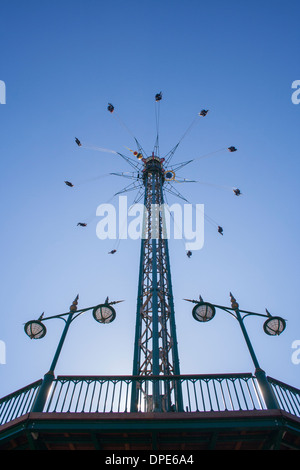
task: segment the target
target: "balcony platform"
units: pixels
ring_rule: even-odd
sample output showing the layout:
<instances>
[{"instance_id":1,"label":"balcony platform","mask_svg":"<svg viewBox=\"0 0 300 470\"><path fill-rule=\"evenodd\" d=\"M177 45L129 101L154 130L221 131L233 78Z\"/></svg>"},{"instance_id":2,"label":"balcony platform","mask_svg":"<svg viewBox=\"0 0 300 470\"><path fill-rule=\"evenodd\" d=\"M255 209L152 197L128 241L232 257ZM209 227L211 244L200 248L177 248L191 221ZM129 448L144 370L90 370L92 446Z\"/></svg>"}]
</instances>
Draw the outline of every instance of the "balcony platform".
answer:
<instances>
[{"instance_id":1,"label":"balcony platform","mask_svg":"<svg viewBox=\"0 0 300 470\"><path fill-rule=\"evenodd\" d=\"M254 411L237 411L174 413L65 413L29 413L6 424L1 426L0 435L0 450L94 450L117 451L143 451L156 450L160 451L227 450L300 450L300 419L282 410L259 410Z\"/></svg>"},{"instance_id":2,"label":"balcony platform","mask_svg":"<svg viewBox=\"0 0 300 470\"><path fill-rule=\"evenodd\" d=\"M32 412L33 405L42 382L40 380L5 397L0 400L0 450L103 450L108 452L119 451L153 451L244 450L300 450L300 390L268 377L275 394L278 405L278 409L267 409L255 377L250 374L223 374L221 375L201 375L165 377L159 376L146 377L120 376L61 376L54 380L46 403L42 412ZM158 381L160 387L162 404L167 403L166 392L172 392L171 383L181 387L183 399L184 411L172 407L161 411L148 411L153 402L149 399L138 402L138 411L132 411L131 392L138 386L140 390L151 390L151 386Z\"/></svg>"}]
</instances>

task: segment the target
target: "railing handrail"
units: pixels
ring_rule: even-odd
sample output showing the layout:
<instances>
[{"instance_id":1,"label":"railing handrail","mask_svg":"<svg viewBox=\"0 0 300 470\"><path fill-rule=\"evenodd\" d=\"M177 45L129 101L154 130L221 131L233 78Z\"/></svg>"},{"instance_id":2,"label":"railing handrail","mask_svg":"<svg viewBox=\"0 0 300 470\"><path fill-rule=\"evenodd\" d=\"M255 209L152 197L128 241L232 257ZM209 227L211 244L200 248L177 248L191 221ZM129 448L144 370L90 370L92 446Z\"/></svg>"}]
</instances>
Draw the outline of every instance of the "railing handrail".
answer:
<instances>
[{"instance_id":1,"label":"railing handrail","mask_svg":"<svg viewBox=\"0 0 300 470\"><path fill-rule=\"evenodd\" d=\"M227 373L225 374L192 374L170 375L146 375L148 376L120 375L111 376L103 375L91 375L87 376L77 375L63 375L57 376L56 380L72 380L76 379L81 380L127 380L135 381L136 380L140 381L149 380L167 380L177 380L184 379L182 380L203 379L214 379L247 378L256 378L250 373Z\"/></svg>"},{"instance_id":2,"label":"railing handrail","mask_svg":"<svg viewBox=\"0 0 300 470\"><path fill-rule=\"evenodd\" d=\"M42 383L42 379L40 379L22 388L10 393L7 395L0 398L0 404L8 399L25 392L35 387L36 387Z\"/></svg>"},{"instance_id":3,"label":"railing handrail","mask_svg":"<svg viewBox=\"0 0 300 470\"><path fill-rule=\"evenodd\" d=\"M299 389L295 387L278 380L274 378L268 376L267 378L270 383L276 385L280 386L281 387L291 391L297 394L300 394L300 389Z\"/></svg>"}]
</instances>

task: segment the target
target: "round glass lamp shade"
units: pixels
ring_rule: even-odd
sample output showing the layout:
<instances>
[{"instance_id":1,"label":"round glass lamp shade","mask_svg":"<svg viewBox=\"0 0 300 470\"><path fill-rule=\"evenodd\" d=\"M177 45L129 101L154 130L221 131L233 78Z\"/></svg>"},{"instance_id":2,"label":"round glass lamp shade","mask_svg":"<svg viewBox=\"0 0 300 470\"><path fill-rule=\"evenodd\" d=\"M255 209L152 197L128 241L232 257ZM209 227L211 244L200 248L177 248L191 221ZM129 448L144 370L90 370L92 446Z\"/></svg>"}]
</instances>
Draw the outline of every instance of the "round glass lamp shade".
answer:
<instances>
[{"instance_id":1,"label":"round glass lamp shade","mask_svg":"<svg viewBox=\"0 0 300 470\"><path fill-rule=\"evenodd\" d=\"M116 313L114 309L109 305L102 304L94 308L93 312L93 316L96 321L100 323L104 323L105 324L110 323L115 319L116 315Z\"/></svg>"},{"instance_id":2,"label":"round glass lamp shade","mask_svg":"<svg viewBox=\"0 0 300 470\"><path fill-rule=\"evenodd\" d=\"M272 336L280 335L284 330L286 326L286 324L285 320L280 317L274 317L270 316L265 322L263 326L265 333Z\"/></svg>"},{"instance_id":3,"label":"round glass lamp shade","mask_svg":"<svg viewBox=\"0 0 300 470\"><path fill-rule=\"evenodd\" d=\"M212 305L208 303L201 302L197 304L196 304L192 312L194 319L200 322L206 322L212 319L215 315L215 307Z\"/></svg>"},{"instance_id":4,"label":"round glass lamp shade","mask_svg":"<svg viewBox=\"0 0 300 470\"><path fill-rule=\"evenodd\" d=\"M24 329L26 334L32 339L39 339L45 336L46 332L46 328L42 322L38 320L33 320L35 321L30 321L25 324Z\"/></svg>"}]
</instances>

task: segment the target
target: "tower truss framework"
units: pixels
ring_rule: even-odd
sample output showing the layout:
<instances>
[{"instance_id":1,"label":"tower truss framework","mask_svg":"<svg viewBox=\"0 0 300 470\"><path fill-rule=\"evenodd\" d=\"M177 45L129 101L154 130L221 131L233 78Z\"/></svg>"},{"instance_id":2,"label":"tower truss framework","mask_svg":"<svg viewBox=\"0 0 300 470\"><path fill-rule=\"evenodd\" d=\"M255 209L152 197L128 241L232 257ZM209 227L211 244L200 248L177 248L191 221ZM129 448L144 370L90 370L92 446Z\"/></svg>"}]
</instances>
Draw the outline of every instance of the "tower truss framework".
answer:
<instances>
[{"instance_id":1,"label":"tower truss framework","mask_svg":"<svg viewBox=\"0 0 300 470\"><path fill-rule=\"evenodd\" d=\"M143 233L141 244L140 262L136 318L135 343L133 365L133 376L180 375L177 339L171 276L168 242L165 226L163 187L164 180L163 160L153 154L152 156L144 159L143 182L145 187ZM182 409L182 398L181 389L171 381L165 383L165 390L159 390L157 380L153 386L148 380L144 387L140 383L132 392L132 409L136 410L140 407L154 411L161 410Z\"/></svg>"}]
</instances>

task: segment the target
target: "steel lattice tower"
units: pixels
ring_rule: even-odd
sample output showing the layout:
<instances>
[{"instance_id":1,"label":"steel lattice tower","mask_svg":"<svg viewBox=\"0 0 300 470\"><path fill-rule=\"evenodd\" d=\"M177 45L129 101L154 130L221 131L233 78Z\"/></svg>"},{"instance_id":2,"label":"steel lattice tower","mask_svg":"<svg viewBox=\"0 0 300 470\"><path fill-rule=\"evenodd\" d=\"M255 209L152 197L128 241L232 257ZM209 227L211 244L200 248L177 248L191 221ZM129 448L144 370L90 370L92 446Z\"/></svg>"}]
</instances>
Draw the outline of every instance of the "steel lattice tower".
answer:
<instances>
[{"instance_id":1,"label":"steel lattice tower","mask_svg":"<svg viewBox=\"0 0 300 470\"><path fill-rule=\"evenodd\" d=\"M131 411L141 410L152 411L183 411L182 393L179 381L171 378L180 375L179 361L170 265L166 219L168 207L164 200L164 194L167 192L189 203L172 184L176 183L193 183L198 181L177 177L177 171L196 160L221 151L228 150L232 152L237 150L233 146L173 165L169 164L180 143L197 121L207 115L208 110L203 109L194 118L191 124L175 146L166 154L164 158L160 158L159 143L159 110L162 93L155 94L156 108L156 126L157 134L153 152L151 157L142 147L137 139L122 121L111 103L108 103L108 110L134 138L137 150L130 150L137 159L133 159L116 151L96 147L92 148L101 151L108 152L118 155L134 169L132 173L124 172L110 174L124 177L134 181L113 196L135 190L139 190L134 202L140 200L144 196L144 212L141 244L136 319L133 367L133 375L135 379L131 395ZM218 228L218 232L222 234L223 230L211 217L209 221ZM83 144L75 137L76 144L80 147L86 148L90 147ZM114 254L118 250L114 249L110 253ZM86 226L86 222L77 225ZM69 181L64 183L73 186ZM186 255L192 256L189 250Z\"/></svg>"},{"instance_id":2,"label":"steel lattice tower","mask_svg":"<svg viewBox=\"0 0 300 470\"><path fill-rule=\"evenodd\" d=\"M135 343L133 365L133 376L163 375L167 376L180 375L172 286L168 245L168 241L165 232L163 187L165 179L162 159L154 155L144 159L143 180L145 190L144 203L145 208L143 234L141 242L140 264L137 301ZM136 387L132 394L132 409L136 409L143 397L146 401L146 408L154 411L162 409L169 410L173 407L177 410L182 409L181 390L175 388L170 380L165 382L164 390L159 390L158 381L152 390L148 390L149 380L144 387Z\"/></svg>"}]
</instances>

